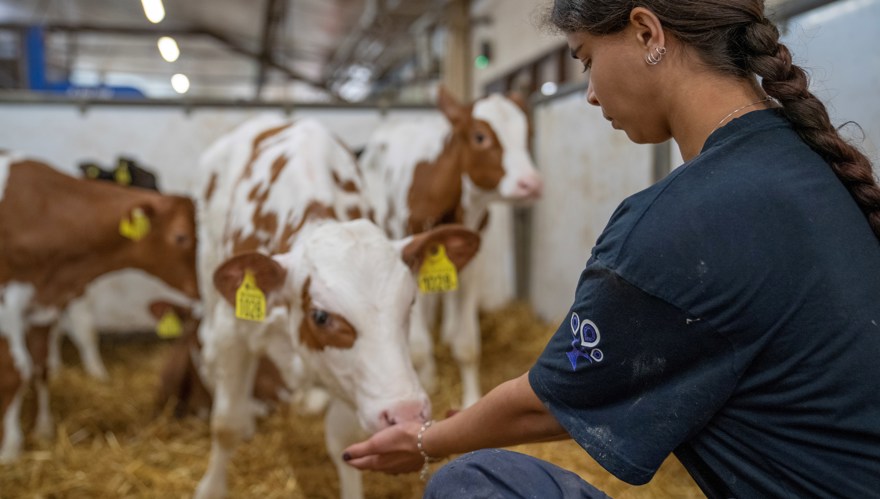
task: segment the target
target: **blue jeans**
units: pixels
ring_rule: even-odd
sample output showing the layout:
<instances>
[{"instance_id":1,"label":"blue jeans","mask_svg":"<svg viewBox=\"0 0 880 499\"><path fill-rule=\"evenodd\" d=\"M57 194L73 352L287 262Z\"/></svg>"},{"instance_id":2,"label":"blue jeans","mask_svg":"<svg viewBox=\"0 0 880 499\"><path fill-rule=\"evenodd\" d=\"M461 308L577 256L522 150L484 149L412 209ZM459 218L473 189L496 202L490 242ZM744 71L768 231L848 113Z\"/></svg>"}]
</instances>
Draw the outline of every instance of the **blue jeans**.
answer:
<instances>
[{"instance_id":1,"label":"blue jeans","mask_svg":"<svg viewBox=\"0 0 880 499\"><path fill-rule=\"evenodd\" d=\"M465 498L470 499L480 498L491 499L499 498L570 499L582 498L599 499L611 499L607 495L583 480L576 474L539 459L519 453L497 449L487 449L466 454L452 461L437 471L428 484L423 497L429 499Z\"/></svg>"}]
</instances>

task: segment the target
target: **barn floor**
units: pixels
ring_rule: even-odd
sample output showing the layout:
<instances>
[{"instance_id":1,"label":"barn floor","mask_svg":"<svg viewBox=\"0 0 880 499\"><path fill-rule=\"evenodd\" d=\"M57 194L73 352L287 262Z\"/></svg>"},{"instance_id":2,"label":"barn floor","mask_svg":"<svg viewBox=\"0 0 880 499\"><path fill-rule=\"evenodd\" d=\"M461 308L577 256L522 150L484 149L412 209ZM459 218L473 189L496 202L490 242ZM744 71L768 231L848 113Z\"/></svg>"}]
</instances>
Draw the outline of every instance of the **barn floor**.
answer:
<instances>
[{"instance_id":1,"label":"barn floor","mask_svg":"<svg viewBox=\"0 0 880 499\"><path fill-rule=\"evenodd\" d=\"M53 410L58 432L53 442L42 442L28 436L22 460L12 465L0 465L0 498L81 498L128 497L149 498L190 497L206 466L210 447L208 423L198 419L175 420L166 415L153 416L152 403L158 372L168 345L157 341L105 339L101 349L112 379L106 385L86 377L70 344L64 344L65 367L51 386ZM334 468L324 449L322 418L297 415L293 409L284 408L259 422L256 438L240 447L230 470L231 498L338 498L338 485ZM556 326L539 322L525 305L513 305L480 319L484 331L483 386L485 390L528 369ZM615 498L695 498L704 497L675 458L669 458L649 485L635 488L610 476L572 441L519 447L515 449L544 458L574 471ZM394 477L373 473L365 475L367 498L419 498L423 487L415 474ZM442 390L433 396L436 416L444 414L459 397L456 372L446 350L440 349ZM25 407L25 429L32 427L33 397Z\"/></svg>"}]
</instances>

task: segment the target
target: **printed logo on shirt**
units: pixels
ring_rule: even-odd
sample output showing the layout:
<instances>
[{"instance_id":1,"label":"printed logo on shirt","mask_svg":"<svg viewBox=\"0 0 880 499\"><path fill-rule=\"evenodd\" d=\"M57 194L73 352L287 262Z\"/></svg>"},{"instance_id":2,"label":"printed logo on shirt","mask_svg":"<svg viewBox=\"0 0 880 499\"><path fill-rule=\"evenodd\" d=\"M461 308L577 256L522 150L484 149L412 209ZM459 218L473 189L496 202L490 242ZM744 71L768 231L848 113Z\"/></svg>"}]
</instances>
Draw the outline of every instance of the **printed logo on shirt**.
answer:
<instances>
[{"instance_id":1,"label":"printed logo on shirt","mask_svg":"<svg viewBox=\"0 0 880 499\"><path fill-rule=\"evenodd\" d=\"M570 323L573 336L571 345L572 349L565 353L572 366L573 372L577 367L579 358L587 359L588 363L600 362L604 359L604 355L601 349L597 348L601 340L601 336L598 328L595 323L589 320L581 320L579 316L576 312L572 312Z\"/></svg>"}]
</instances>

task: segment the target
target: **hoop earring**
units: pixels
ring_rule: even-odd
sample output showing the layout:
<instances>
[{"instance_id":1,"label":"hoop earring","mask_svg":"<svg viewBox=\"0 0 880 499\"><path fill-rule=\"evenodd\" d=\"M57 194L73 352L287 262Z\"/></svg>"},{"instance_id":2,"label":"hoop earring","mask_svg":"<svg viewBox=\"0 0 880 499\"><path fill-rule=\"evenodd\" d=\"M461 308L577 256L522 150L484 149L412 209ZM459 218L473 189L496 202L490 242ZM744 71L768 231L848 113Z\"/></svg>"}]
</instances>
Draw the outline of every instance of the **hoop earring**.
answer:
<instances>
[{"instance_id":1,"label":"hoop earring","mask_svg":"<svg viewBox=\"0 0 880 499\"><path fill-rule=\"evenodd\" d=\"M664 56L667 52L666 48L662 46L655 46L654 49L654 53L649 52L645 57L646 63L653 66L659 64Z\"/></svg>"}]
</instances>

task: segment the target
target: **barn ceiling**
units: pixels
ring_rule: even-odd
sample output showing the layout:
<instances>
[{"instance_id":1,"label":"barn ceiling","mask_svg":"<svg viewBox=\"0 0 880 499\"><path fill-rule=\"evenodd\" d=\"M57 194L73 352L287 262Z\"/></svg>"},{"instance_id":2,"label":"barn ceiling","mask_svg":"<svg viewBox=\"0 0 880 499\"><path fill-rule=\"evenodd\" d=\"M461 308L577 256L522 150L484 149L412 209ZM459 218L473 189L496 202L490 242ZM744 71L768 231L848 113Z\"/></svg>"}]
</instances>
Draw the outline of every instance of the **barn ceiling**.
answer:
<instances>
[{"instance_id":1,"label":"barn ceiling","mask_svg":"<svg viewBox=\"0 0 880 499\"><path fill-rule=\"evenodd\" d=\"M144 89L148 95L161 97L175 95L169 84L170 74L183 73L191 80L191 94L201 97L272 98L322 96L357 97L359 81L384 77L414 57L417 39L429 37L442 21L445 0L164 0L165 18L156 25L148 21L140 0L0 0L0 42L10 47L17 40L12 33L28 25L42 25L46 31L46 69L54 78L67 77L78 84L132 85ZM175 38L181 53L175 62L165 62L158 53L156 40L164 34Z\"/></svg>"},{"instance_id":2,"label":"barn ceiling","mask_svg":"<svg viewBox=\"0 0 880 499\"><path fill-rule=\"evenodd\" d=\"M422 81L436 78L442 52L446 5L451 0L163 0L165 16L157 25L147 20L141 0L0 0L0 89L14 87L29 75L24 63L25 27L41 25L44 34L46 80L68 82L84 93L103 86L136 88L150 97L176 97L170 77L177 73L185 75L190 83L187 97L231 100L278 99L295 101L362 100L376 82L387 84L388 80ZM768 11L777 11L783 18L826 3L832 0L767 0ZM173 36L181 53L173 63L162 59L156 45L161 36Z\"/></svg>"}]
</instances>

